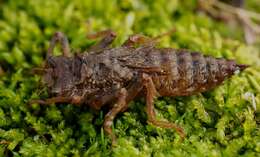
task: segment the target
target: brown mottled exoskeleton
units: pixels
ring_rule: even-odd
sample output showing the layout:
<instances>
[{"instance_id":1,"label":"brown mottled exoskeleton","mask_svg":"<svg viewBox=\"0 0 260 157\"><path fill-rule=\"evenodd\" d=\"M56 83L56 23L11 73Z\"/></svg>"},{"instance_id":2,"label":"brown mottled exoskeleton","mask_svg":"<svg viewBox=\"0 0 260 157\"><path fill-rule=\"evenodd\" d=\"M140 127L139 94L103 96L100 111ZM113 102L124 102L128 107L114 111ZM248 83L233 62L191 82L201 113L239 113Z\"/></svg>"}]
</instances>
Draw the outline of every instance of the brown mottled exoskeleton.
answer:
<instances>
[{"instance_id":1,"label":"brown mottled exoskeleton","mask_svg":"<svg viewBox=\"0 0 260 157\"><path fill-rule=\"evenodd\" d=\"M103 39L97 44L91 47L87 53L83 53L72 56L70 52L67 38L60 32L55 33L50 43L47 55L46 63L44 69L37 69L44 72L44 80L49 89L50 93L53 97L45 100L34 100L30 103L48 104L57 103L69 103L77 105L86 105L98 110L106 104L113 104L112 108L105 116L103 127L105 131L112 137L112 142L115 142L115 136L112 132L111 128L113 121L117 114L126 110L129 102L139 95L144 95L146 98L146 110L148 117L148 122L156 126L167 128L174 128L183 139L184 131L174 123L156 120L156 116L154 110L154 99L159 96L186 96L206 91L213 88L222 83L224 79L233 75L235 71L243 70L248 66L236 64L233 60L228 60L221 58L217 59L209 56L204 56L200 53L194 52L189 52L186 50L178 50L170 48L156 48L154 45L154 39L139 35L132 35L121 47L113 48L108 48L116 36L112 31L103 31L91 36L95 38L103 35ZM57 56L52 55L56 42L62 43L63 55Z\"/></svg>"}]
</instances>

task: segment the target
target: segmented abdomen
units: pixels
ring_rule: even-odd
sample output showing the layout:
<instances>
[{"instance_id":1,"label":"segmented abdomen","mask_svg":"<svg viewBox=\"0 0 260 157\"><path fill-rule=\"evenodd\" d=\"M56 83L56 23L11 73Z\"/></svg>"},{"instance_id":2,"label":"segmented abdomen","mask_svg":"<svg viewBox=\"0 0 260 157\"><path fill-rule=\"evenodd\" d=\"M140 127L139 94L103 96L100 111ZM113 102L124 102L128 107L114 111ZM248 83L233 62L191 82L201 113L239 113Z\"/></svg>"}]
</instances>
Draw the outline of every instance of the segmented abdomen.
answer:
<instances>
[{"instance_id":1,"label":"segmented abdomen","mask_svg":"<svg viewBox=\"0 0 260 157\"><path fill-rule=\"evenodd\" d=\"M221 58L214 58L210 56L205 56L200 53L194 52L190 53L185 50L163 49L159 49L160 53L157 53L157 57L153 57L153 59L157 59L157 65L159 60L161 68L165 71L166 75L157 75L153 76L153 80L157 89L161 95L175 96L190 95L198 92L202 92L212 88L222 83L224 79L229 77L233 75L236 70L243 70L246 66L237 64L232 60L228 60ZM152 53L151 55L156 55L156 53Z\"/></svg>"}]
</instances>

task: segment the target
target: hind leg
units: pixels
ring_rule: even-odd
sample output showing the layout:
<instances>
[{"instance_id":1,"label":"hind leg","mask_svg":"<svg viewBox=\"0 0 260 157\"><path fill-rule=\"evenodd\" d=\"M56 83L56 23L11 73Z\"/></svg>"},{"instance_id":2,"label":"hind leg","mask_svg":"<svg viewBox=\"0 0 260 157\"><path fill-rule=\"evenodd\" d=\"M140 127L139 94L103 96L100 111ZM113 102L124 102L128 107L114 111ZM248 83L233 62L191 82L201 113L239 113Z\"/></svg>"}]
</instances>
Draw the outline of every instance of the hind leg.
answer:
<instances>
[{"instance_id":1,"label":"hind leg","mask_svg":"<svg viewBox=\"0 0 260 157\"><path fill-rule=\"evenodd\" d=\"M150 76L146 74L143 74L142 78L143 80L144 86L146 90L146 110L148 117L148 123L150 123L156 126L164 128L172 128L176 130L177 132L181 137L182 138L186 137L185 136L183 129L176 125L176 124L165 121L162 121L156 120L156 115L154 109L154 100L157 95L157 92L152 80Z\"/></svg>"},{"instance_id":2,"label":"hind leg","mask_svg":"<svg viewBox=\"0 0 260 157\"><path fill-rule=\"evenodd\" d=\"M116 37L116 33L111 30L103 30L105 31L101 31L94 34L91 34L87 35L87 38L92 39L94 39L102 37L101 41L97 43L97 44L90 47L88 51L93 52L98 52L106 48L113 42Z\"/></svg>"},{"instance_id":3,"label":"hind leg","mask_svg":"<svg viewBox=\"0 0 260 157\"><path fill-rule=\"evenodd\" d=\"M152 40L153 39L146 36L139 34L135 34L130 36L129 37L123 44L123 46L128 47L132 47L136 45L141 45L149 43L147 44L153 44Z\"/></svg>"},{"instance_id":4,"label":"hind leg","mask_svg":"<svg viewBox=\"0 0 260 157\"><path fill-rule=\"evenodd\" d=\"M163 37L170 35L174 32L176 31L175 28L172 29L155 37L148 37L144 35L138 34L131 35L123 44L123 46L128 47L132 47L136 45L151 45L151 46L155 45L157 41Z\"/></svg>"}]
</instances>

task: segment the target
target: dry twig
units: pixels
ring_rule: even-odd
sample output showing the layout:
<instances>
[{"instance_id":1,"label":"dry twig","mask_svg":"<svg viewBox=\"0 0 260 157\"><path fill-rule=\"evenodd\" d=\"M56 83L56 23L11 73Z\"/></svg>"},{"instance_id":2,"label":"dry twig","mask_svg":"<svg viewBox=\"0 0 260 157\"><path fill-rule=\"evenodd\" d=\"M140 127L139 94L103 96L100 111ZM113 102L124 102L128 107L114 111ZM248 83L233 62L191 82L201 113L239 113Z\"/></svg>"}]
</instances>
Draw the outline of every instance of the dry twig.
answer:
<instances>
[{"instance_id":1,"label":"dry twig","mask_svg":"<svg viewBox=\"0 0 260 157\"><path fill-rule=\"evenodd\" d=\"M243 26L245 39L248 44L253 44L256 40L258 35L259 36L260 34L260 25L256 22L260 22L260 14L258 13L247 10L237 7L232 6L224 3L217 0L209 0L207 1L203 0L199 0L199 9L205 12L214 18L222 20L226 22L235 21L239 23Z\"/></svg>"}]
</instances>

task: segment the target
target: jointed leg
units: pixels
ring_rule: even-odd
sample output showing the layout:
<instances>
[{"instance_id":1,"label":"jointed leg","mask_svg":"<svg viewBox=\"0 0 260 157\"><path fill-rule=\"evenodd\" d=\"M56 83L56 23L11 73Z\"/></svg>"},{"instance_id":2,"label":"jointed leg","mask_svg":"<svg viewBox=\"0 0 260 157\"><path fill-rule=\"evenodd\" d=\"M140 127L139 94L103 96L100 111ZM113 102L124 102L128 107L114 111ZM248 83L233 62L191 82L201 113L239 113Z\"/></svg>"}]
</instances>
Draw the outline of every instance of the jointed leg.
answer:
<instances>
[{"instance_id":1,"label":"jointed leg","mask_svg":"<svg viewBox=\"0 0 260 157\"><path fill-rule=\"evenodd\" d=\"M146 110L148 117L148 122L156 126L162 127L165 128L174 128L178 133L181 137L182 138L186 137L182 129L178 126L176 124L164 121L160 121L156 120L156 116L154 110L154 98L156 97L157 93L156 89L150 76L149 76L145 74L143 76L144 85L146 89Z\"/></svg>"},{"instance_id":2,"label":"jointed leg","mask_svg":"<svg viewBox=\"0 0 260 157\"><path fill-rule=\"evenodd\" d=\"M176 31L175 28L171 30L155 37L148 37L144 35L139 34L135 34L129 37L123 44L123 46L130 47L137 45L135 44L142 45L152 45L156 44L157 40L163 37L171 34Z\"/></svg>"},{"instance_id":3,"label":"jointed leg","mask_svg":"<svg viewBox=\"0 0 260 157\"><path fill-rule=\"evenodd\" d=\"M130 83L126 89L127 89L127 93L126 102L127 104L131 101L142 91L143 87L143 82L141 77L136 78L132 83ZM121 112L124 112L128 107L128 105L127 105L123 108L122 108Z\"/></svg>"},{"instance_id":4,"label":"jointed leg","mask_svg":"<svg viewBox=\"0 0 260 157\"><path fill-rule=\"evenodd\" d=\"M29 103L32 104L36 103L38 104L45 105L49 105L55 103L65 103L80 104L82 103L83 97L79 96L67 97L56 96L58 97L54 97L43 100L37 99L39 100L30 100Z\"/></svg>"},{"instance_id":5,"label":"jointed leg","mask_svg":"<svg viewBox=\"0 0 260 157\"><path fill-rule=\"evenodd\" d=\"M69 43L67 38L64 34L60 32L56 32L53 36L51 42L50 41L50 46L47 53L47 57L51 56L53 53L54 48L58 41L59 43L60 41L60 43L62 47L63 55L67 57L70 57L71 56L70 52Z\"/></svg>"},{"instance_id":6,"label":"jointed leg","mask_svg":"<svg viewBox=\"0 0 260 157\"><path fill-rule=\"evenodd\" d=\"M146 36L139 34L133 34L135 35L131 35L123 44L123 46L128 47L132 47L136 45L137 44L141 45L144 44L148 44L146 43L151 44L153 44L152 40L153 39Z\"/></svg>"},{"instance_id":7,"label":"jointed leg","mask_svg":"<svg viewBox=\"0 0 260 157\"><path fill-rule=\"evenodd\" d=\"M127 94L127 92L125 88L122 88L117 97L118 98L117 101L109 112L106 114L105 119L103 125L103 127L106 133L111 136L112 141L112 145L114 145L116 141L116 137L113 133L112 131L112 127L113 121L116 116L122 109L123 108L126 106L127 106L126 100Z\"/></svg>"},{"instance_id":8,"label":"jointed leg","mask_svg":"<svg viewBox=\"0 0 260 157\"><path fill-rule=\"evenodd\" d=\"M6 145L12 143L10 141L2 140L1 139L0 144L2 144Z\"/></svg>"},{"instance_id":9,"label":"jointed leg","mask_svg":"<svg viewBox=\"0 0 260 157\"><path fill-rule=\"evenodd\" d=\"M97 32L96 34L91 34L86 36L89 37L87 38L94 39L102 37L101 41L91 47L90 47L89 51L92 52L97 52L102 50L106 48L113 42L116 37L116 33L111 30L104 30L106 31Z\"/></svg>"},{"instance_id":10,"label":"jointed leg","mask_svg":"<svg viewBox=\"0 0 260 157\"><path fill-rule=\"evenodd\" d=\"M117 96L120 91L119 89L113 89L113 87L112 87L107 91L99 92L90 97L87 97L87 100L84 102L87 104L92 108L97 109L95 110L100 110L102 106L103 107L106 104L110 103L115 99L118 97L115 98L115 96Z\"/></svg>"}]
</instances>

